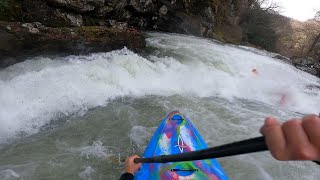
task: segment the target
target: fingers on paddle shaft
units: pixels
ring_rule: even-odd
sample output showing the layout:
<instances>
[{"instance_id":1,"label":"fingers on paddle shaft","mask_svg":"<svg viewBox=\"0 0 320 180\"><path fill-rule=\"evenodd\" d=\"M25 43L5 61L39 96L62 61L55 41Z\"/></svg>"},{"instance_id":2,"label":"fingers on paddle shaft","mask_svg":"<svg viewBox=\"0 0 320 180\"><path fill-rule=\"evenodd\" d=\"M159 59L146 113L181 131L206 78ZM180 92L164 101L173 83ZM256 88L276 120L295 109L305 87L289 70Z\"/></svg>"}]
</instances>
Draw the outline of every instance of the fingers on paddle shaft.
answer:
<instances>
[{"instance_id":1,"label":"fingers on paddle shaft","mask_svg":"<svg viewBox=\"0 0 320 180\"><path fill-rule=\"evenodd\" d=\"M274 157L279 160L313 160L320 159L320 130L320 118L314 115L310 115L303 118L303 120L297 119L293 119L281 124L277 120L273 118L268 118L265 120L265 124L261 129L261 133L265 136L268 147Z\"/></svg>"},{"instance_id":2,"label":"fingers on paddle shaft","mask_svg":"<svg viewBox=\"0 0 320 180\"><path fill-rule=\"evenodd\" d=\"M140 164L140 158L135 158L134 161L134 163L138 164L139 162Z\"/></svg>"},{"instance_id":3,"label":"fingers on paddle shaft","mask_svg":"<svg viewBox=\"0 0 320 180\"><path fill-rule=\"evenodd\" d=\"M316 155L315 155L314 159L320 160L320 117L319 117L315 115L309 115L305 117L304 118L302 124L303 127L307 135L308 139L314 150ZM319 164L319 161L318 162Z\"/></svg>"},{"instance_id":4,"label":"fingers on paddle shaft","mask_svg":"<svg viewBox=\"0 0 320 180\"><path fill-rule=\"evenodd\" d=\"M287 158L289 158L284 160L315 160L317 157L317 153L315 147L311 144L305 131L302 125L302 121L298 119L293 119L283 124L282 129L283 129L286 140L286 148L288 153Z\"/></svg>"},{"instance_id":5,"label":"fingers on paddle shaft","mask_svg":"<svg viewBox=\"0 0 320 180\"><path fill-rule=\"evenodd\" d=\"M316 146L316 148L320 149L320 118L314 115L309 115L305 117L304 118L302 124L303 127L311 143Z\"/></svg>"},{"instance_id":6,"label":"fingers on paddle shaft","mask_svg":"<svg viewBox=\"0 0 320 180\"><path fill-rule=\"evenodd\" d=\"M286 143L284 134L282 130L281 124L274 118L270 117L269 117L267 118L266 118L264 126L261 128L261 132L265 137L266 143L270 151L275 158L279 160L283 160L287 159L286 154Z\"/></svg>"}]
</instances>

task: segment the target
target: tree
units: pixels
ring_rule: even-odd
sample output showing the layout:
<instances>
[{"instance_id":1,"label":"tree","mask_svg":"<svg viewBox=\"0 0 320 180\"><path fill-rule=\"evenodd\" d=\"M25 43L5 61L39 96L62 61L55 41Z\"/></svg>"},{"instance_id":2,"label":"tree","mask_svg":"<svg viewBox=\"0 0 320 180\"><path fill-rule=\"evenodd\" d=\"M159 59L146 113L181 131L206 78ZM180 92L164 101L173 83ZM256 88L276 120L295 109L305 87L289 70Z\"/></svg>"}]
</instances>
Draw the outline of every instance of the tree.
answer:
<instances>
[{"instance_id":1,"label":"tree","mask_svg":"<svg viewBox=\"0 0 320 180\"><path fill-rule=\"evenodd\" d=\"M253 44L261 47L269 51L275 51L277 36L271 25L272 19L276 13L277 14L280 7L278 4L271 2L267 0L254 0L251 6L246 13L244 13L241 19L240 24L246 37L246 41Z\"/></svg>"},{"instance_id":2,"label":"tree","mask_svg":"<svg viewBox=\"0 0 320 180\"><path fill-rule=\"evenodd\" d=\"M319 30L320 24L320 9L315 15L314 19L318 24L318 29L317 27L318 32L316 33L319 35L316 35L311 46L310 47L308 51L308 54L311 54L315 47L318 43L320 40L320 28Z\"/></svg>"},{"instance_id":3,"label":"tree","mask_svg":"<svg viewBox=\"0 0 320 180\"><path fill-rule=\"evenodd\" d=\"M273 13L278 14L279 12L282 8L282 6L278 3L276 3L271 0L254 0L251 6L251 9L256 9L266 11L270 13Z\"/></svg>"},{"instance_id":4,"label":"tree","mask_svg":"<svg viewBox=\"0 0 320 180\"><path fill-rule=\"evenodd\" d=\"M316 14L314 18L316 20L314 21L320 22L320 9Z\"/></svg>"}]
</instances>

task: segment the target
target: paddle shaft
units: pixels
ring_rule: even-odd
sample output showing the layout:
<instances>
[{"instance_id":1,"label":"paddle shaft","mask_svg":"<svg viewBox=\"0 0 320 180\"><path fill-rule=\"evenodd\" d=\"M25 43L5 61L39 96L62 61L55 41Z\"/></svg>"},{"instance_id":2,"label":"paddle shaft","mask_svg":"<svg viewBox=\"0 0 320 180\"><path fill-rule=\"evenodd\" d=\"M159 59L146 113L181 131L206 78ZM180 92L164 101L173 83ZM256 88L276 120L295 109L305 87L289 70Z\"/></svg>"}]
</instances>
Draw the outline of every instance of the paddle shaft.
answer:
<instances>
[{"instance_id":1,"label":"paddle shaft","mask_svg":"<svg viewBox=\"0 0 320 180\"><path fill-rule=\"evenodd\" d=\"M265 138L262 136L263 137L259 137L245 140L232 143L219 146L196 151L170 155L165 155L157 156L149 158L138 158L134 159L135 164L136 163L161 163L174 162L191 161L207 159L218 158L222 157L238 155L251 153L264 151L268 150L268 148L265 142ZM319 165L320 165L320 161L312 161Z\"/></svg>"},{"instance_id":2,"label":"paddle shaft","mask_svg":"<svg viewBox=\"0 0 320 180\"><path fill-rule=\"evenodd\" d=\"M137 158L133 161L136 163L162 163L171 162L190 161L215 158L230 156L243 154L262 151L268 150L268 149L265 143L260 143L264 141L264 137L257 137L259 138L255 138L224 145L205 149L196 151L183 153L179 154L169 155L164 155L148 158Z\"/></svg>"}]
</instances>

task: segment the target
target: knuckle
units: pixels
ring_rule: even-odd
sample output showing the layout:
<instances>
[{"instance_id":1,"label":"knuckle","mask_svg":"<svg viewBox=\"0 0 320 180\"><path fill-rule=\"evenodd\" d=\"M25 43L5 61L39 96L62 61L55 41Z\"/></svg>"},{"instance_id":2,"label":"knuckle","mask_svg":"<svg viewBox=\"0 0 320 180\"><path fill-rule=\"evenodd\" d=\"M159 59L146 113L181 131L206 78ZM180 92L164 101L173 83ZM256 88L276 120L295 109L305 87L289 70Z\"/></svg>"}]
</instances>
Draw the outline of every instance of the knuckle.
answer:
<instances>
[{"instance_id":1,"label":"knuckle","mask_svg":"<svg viewBox=\"0 0 320 180\"><path fill-rule=\"evenodd\" d=\"M315 119L319 119L319 117L317 115L313 114L309 115L308 115L303 118L303 120Z\"/></svg>"},{"instance_id":2,"label":"knuckle","mask_svg":"<svg viewBox=\"0 0 320 180\"><path fill-rule=\"evenodd\" d=\"M301 122L302 123L300 119L292 119L288 121L283 124L283 127L284 129L291 128L299 126L301 126Z\"/></svg>"},{"instance_id":3,"label":"knuckle","mask_svg":"<svg viewBox=\"0 0 320 180\"><path fill-rule=\"evenodd\" d=\"M292 154L293 157L291 157L295 160L313 160L317 158L317 154L308 148L306 147L300 146L302 147L297 148Z\"/></svg>"},{"instance_id":4,"label":"knuckle","mask_svg":"<svg viewBox=\"0 0 320 180\"><path fill-rule=\"evenodd\" d=\"M314 115L311 115L307 116L304 118L302 122L303 126L312 126L316 124L320 123L320 118Z\"/></svg>"}]
</instances>

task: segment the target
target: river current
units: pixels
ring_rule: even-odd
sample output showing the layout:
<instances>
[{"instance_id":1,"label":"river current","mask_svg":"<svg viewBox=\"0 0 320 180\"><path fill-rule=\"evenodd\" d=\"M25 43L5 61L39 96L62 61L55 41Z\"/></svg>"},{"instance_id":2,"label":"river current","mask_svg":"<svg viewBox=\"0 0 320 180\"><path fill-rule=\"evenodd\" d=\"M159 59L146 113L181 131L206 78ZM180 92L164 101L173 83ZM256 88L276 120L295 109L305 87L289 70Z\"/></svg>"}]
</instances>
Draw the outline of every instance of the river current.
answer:
<instances>
[{"instance_id":1,"label":"river current","mask_svg":"<svg viewBox=\"0 0 320 180\"><path fill-rule=\"evenodd\" d=\"M320 90L311 86L320 86L320 79L299 70L277 59L271 58L274 54L252 48L222 44L213 40L174 34L148 33L147 50L139 55L125 48L107 53L61 57L36 57L0 70L0 179L118 179L124 168L122 160L132 154L142 154L153 133L167 113L177 109L190 118L209 146L213 146L258 136L265 117L272 116L284 121L294 117L301 117L307 113L318 113L320 109ZM261 179L298 180L302 179L315 180L320 177L320 168L311 162L278 162L267 152L217 159L230 178L236 180Z\"/></svg>"}]
</instances>

